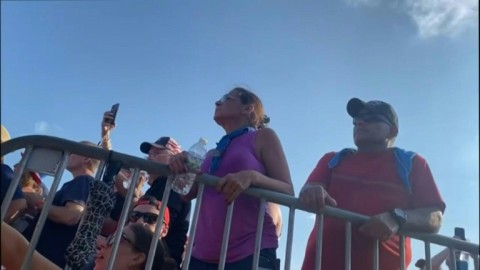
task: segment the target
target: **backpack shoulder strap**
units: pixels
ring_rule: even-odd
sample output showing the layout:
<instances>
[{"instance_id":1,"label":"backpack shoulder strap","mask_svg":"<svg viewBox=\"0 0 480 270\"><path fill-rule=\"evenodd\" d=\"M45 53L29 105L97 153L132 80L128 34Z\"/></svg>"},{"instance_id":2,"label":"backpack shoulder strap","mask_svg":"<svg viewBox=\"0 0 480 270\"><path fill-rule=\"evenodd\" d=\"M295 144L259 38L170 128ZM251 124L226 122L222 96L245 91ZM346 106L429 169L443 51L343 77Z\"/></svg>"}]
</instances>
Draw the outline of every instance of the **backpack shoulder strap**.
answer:
<instances>
[{"instance_id":1,"label":"backpack shoulder strap","mask_svg":"<svg viewBox=\"0 0 480 270\"><path fill-rule=\"evenodd\" d=\"M409 177L410 173L412 169L413 159L417 153L411 151L407 151L398 147L394 147L393 149L395 160L397 172L399 175L404 186L411 195L412 190L411 183ZM343 158L347 155L356 152L356 150L352 148L345 148L338 152L332 157L328 163L328 166L330 170L336 167Z\"/></svg>"},{"instance_id":2,"label":"backpack shoulder strap","mask_svg":"<svg viewBox=\"0 0 480 270\"><path fill-rule=\"evenodd\" d=\"M415 157L416 153L411 151L407 151L403 149L394 146L393 150L395 158L397 171L402 181L402 182L410 194L412 193L412 189L411 182L409 178L410 173L412 169L413 161L414 156Z\"/></svg>"},{"instance_id":3,"label":"backpack shoulder strap","mask_svg":"<svg viewBox=\"0 0 480 270\"><path fill-rule=\"evenodd\" d=\"M346 155L356 152L356 149L350 148L345 148L340 151L335 153L335 154L330 160L328 163L329 170L330 169L332 169L338 165L339 163Z\"/></svg>"}]
</instances>

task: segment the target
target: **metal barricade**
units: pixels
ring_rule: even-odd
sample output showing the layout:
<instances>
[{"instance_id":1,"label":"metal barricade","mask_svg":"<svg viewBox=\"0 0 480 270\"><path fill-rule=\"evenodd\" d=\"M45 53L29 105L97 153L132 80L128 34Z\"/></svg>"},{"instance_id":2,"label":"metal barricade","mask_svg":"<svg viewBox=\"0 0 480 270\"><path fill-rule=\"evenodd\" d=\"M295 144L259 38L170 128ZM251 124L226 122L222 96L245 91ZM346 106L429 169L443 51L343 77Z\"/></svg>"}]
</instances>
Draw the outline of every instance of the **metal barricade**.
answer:
<instances>
[{"instance_id":1,"label":"metal barricade","mask_svg":"<svg viewBox=\"0 0 480 270\"><path fill-rule=\"evenodd\" d=\"M74 154L100 160L102 166L96 176L96 180L100 180L104 165L114 162L120 162L124 168L134 168L134 176L127 195L117 230L122 231L126 220L135 189L135 184L138 180L140 169L160 175L169 175L169 170L167 166L136 157L116 152L102 149L55 137L35 135L15 138L2 144L1 152L2 156L17 150L26 148L26 152L20 163L21 173L27 169L45 173L55 177L30 243L29 249L23 263L22 269L28 269L37 242L47 217L48 210L51 205L66 166L69 155ZM285 206L289 208L286 248L284 263L284 269L292 269L291 263L293 240L293 231L296 211L299 210L313 213L305 208L296 197L258 188L248 188L245 193L260 199L260 209L258 219L252 269L258 269L262 233L266 203L271 202ZM315 269L320 269L321 264L323 217L328 216L345 220L345 269L351 269L351 245L352 223L364 223L369 218L363 215L327 206L317 214L317 228ZM406 233L400 236L400 269L405 269L405 236L425 242L425 253L426 269L431 269L431 260L430 244L436 244L450 248L450 256L455 260L454 251L464 251L474 254L479 254L479 245L436 234L412 233ZM219 178L204 174L197 178L199 182L196 203L189 232L189 239L186 250L185 258L182 265L182 269L188 269L194 240L201 202L205 186L216 186ZM225 266L228 248L228 242L234 206L234 202L228 206L223 237L221 253L219 259L219 269L223 270ZM151 269L157 244L163 224L162 220L166 205L162 203L153 240L151 244L145 269ZM13 180L7 192L1 207L1 216L3 220L14 193L14 190L19 183L21 174L20 172ZM112 269L120 240L121 234L116 234L111 257L107 269ZM374 269L378 269L379 255L379 242L374 240L373 251L373 261ZM167 201L170 193L170 186L167 182L162 201ZM39 157L43 162L38 162ZM296 270L300 266L294 266ZM478 261L478 257L473 260Z\"/></svg>"}]
</instances>

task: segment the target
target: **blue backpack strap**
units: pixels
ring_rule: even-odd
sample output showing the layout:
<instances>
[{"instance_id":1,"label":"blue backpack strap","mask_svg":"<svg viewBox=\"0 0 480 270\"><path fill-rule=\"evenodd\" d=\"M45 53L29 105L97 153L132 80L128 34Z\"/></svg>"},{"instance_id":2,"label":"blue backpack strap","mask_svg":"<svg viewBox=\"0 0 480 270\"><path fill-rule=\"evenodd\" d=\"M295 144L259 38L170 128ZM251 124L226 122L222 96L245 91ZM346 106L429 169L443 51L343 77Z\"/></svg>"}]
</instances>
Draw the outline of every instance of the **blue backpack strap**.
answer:
<instances>
[{"instance_id":1,"label":"blue backpack strap","mask_svg":"<svg viewBox=\"0 0 480 270\"><path fill-rule=\"evenodd\" d=\"M404 186L411 195L412 193L412 189L410 180L409 175L412 169L413 159L417 153L411 151L407 151L397 147L393 147L397 172L399 175ZM352 148L345 148L338 152L332 157L328 163L329 170L337 166L342 159L348 154L356 152L356 150Z\"/></svg>"},{"instance_id":2,"label":"blue backpack strap","mask_svg":"<svg viewBox=\"0 0 480 270\"><path fill-rule=\"evenodd\" d=\"M332 157L328 163L329 170L330 169L334 169L332 168L336 167L343 157L344 157L349 154L352 153L356 152L356 149L350 148L345 148L338 152Z\"/></svg>"},{"instance_id":3,"label":"blue backpack strap","mask_svg":"<svg viewBox=\"0 0 480 270\"><path fill-rule=\"evenodd\" d=\"M410 194L412 194L412 188L411 183L409 177L409 175L412 169L413 159L415 157L416 153L411 151L407 151L403 149L394 146L393 150L395 158L397 171L402 181L402 182L407 189Z\"/></svg>"}]
</instances>

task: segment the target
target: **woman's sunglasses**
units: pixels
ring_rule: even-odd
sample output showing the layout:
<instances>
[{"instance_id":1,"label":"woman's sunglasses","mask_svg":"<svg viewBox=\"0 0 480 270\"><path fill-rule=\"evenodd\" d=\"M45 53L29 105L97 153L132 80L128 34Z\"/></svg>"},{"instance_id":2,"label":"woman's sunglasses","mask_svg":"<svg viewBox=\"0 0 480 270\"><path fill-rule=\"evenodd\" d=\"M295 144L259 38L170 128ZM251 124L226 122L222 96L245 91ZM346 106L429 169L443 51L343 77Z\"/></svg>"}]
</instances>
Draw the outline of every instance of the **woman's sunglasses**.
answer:
<instances>
[{"instance_id":1,"label":"woman's sunglasses","mask_svg":"<svg viewBox=\"0 0 480 270\"><path fill-rule=\"evenodd\" d=\"M240 102L240 98L230 96L229 94L226 94L222 96L217 102L220 104L222 104L229 100L239 100Z\"/></svg>"}]
</instances>

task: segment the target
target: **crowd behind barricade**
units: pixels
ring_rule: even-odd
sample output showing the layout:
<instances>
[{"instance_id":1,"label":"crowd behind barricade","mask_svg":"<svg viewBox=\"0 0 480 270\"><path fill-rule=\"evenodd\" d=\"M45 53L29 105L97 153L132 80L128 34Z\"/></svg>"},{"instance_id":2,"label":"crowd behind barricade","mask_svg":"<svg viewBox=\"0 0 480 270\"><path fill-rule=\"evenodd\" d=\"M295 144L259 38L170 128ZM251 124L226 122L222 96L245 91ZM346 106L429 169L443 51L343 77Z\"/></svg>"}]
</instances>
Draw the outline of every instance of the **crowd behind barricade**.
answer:
<instances>
[{"instance_id":1,"label":"crowd behind barricade","mask_svg":"<svg viewBox=\"0 0 480 270\"><path fill-rule=\"evenodd\" d=\"M120 239L112 269L145 269L151 243L156 227L160 228L152 269L180 269L185 259L185 251L188 241L193 241L188 269L199 270L219 269L225 220L229 206L234 203L225 265L225 269L251 269L253 264L258 218L260 213L264 217L258 263L259 269L280 269L280 262L276 254L282 229L282 219L279 206L268 201L263 214L260 199L242 193L251 186L295 196L289 168L280 140L273 129L266 127L270 119L265 114L262 102L253 92L237 86L215 102L214 120L226 132L214 149L209 150L198 172L220 177L217 187L204 187L203 196L197 198L198 186L195 182L188 194L182 195L170 190L168 201L162 202L168 177L141 171L136 182L132 179L134 171L129 168L121 168L114 178L111 193L115 203L102 220L98 235L93 235L96 249L89 257L84 269L107 269L115 239ZM363 224L353 224L351 239L351 269L372 269L372 247L375 240L379 240L379 269L400 269L400 241L398 233L403 231L437 233L440 227L445 205L425 159L419 154L393 146L399 131L399 120L392 106L384 101L364 101L354 98L347 102L347 111L353 120L353 139L357 149L348 148L324 154L309 176L299 194L300 202L311 211L318 211L327 205L370 216L369 220ZM91 189L100 161L71 153L66 165L73 178L56 191L32 258L31 269L63 269L68 263L66 252L73 240L79 236L77 229L86 211ZM20 183L14 193L2 224L2 244L1 265L9 270L21 268L34 232L48 192L39 174L31 171L20 172L17 164L14 171L2 161L1 180L2 204L8 188L15 175L22 173ZM151 161L168 165L173 174L186 173L189 156L171 136L162 136L157 141L139 143L139 149ZM323 223L322 269L343 269L345 260L345 229L343 220L325 216ZM101 125L101 140L98 145L88 141L79 143L111 150L111 133L115 126L113 113L108 111L103 114ZM306 244L303 266L293 266L294 269L315 269L315 255L318 219ZM194 239L188 239L187 234L190 228L191 202L194 198L201 201ZM411 263L410 238L405 241L405 266ZM120 224L123 208L129 204L126 224ZM2 124L2 143L9 139L9 133ZM134 188L132 201L126 204L129 188ZM142 191L145 184L150 185L144 195ZM160 219L162 204L165 211Z\"/></svg>"}]
</instances>

